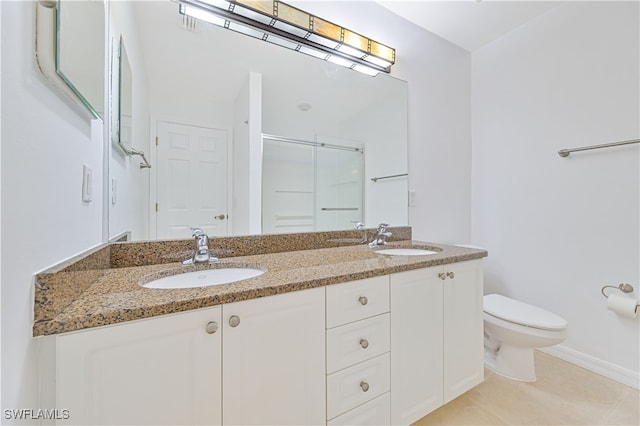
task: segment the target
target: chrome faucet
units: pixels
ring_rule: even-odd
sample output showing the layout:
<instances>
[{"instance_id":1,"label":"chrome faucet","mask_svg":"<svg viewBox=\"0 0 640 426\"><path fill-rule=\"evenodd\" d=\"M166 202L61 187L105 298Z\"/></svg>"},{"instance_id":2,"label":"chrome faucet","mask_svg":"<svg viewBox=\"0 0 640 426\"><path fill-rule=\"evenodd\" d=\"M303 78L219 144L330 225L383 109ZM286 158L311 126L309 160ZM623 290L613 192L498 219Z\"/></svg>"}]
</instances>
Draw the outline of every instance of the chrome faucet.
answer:
<instances>
[{"instance_id":1,"label":"chrome faucet","mask_svg":"<svg viewBox=\"0 0 640 426\"><path fill-rule=\"evenodd\" d=\"M211 255L210 251L208 247L208 237L201 229L197 228L192 228L192 235L196 242L196 248L192 257L182 262L184 265L188 265L198 263L217 262L219 259Z\"/></svg>"},{"instance_id":2,"label":"chrome faucet","mask_svg":"<svg viewBox=\"0 0 640 426\"><path fill-rule=\"evenodd\" d=\"M383 245L387 244L387 238L392 236L392 233L386 229L391 225L384 223L380 223L377 230L377 235L375 235L373 240L369 244L370 249L379 245Z\"/></svg>"},{"instance_id":3,"label":"chrome faucet","mask_svg":"<svg viewBox=\"0 0 640 426\"><path fill-rule=\"evenodd\" d=\"M366 231L365 226L362 222L358 221L350 221L355 225L354 229L357 230L362 230L363 236L362 234L362 238L359 242L359 244L368 243L367 230Z\"/></svg>"}]
</instances>

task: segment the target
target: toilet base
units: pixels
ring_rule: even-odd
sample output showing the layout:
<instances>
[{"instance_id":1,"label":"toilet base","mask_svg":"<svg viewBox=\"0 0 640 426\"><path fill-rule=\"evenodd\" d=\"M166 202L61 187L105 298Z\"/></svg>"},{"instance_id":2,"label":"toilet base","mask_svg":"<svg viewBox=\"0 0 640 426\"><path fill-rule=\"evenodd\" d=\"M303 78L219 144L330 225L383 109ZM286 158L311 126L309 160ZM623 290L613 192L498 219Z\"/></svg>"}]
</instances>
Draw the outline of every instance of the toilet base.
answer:
<instances>
[{"instance_id":1,"label":"toilet base","mask_svg":"<svg viewBox=\"0 0 640 426\"><path fill-rule=\"evenodd\" d=\"M489 351L485 351L485 364L488 368L496 373L509 378L521 381L532 382L536 381L534 357L534 349L511 346L507 344L502 343L494 355Z\"/></svg>"}]
</instances>

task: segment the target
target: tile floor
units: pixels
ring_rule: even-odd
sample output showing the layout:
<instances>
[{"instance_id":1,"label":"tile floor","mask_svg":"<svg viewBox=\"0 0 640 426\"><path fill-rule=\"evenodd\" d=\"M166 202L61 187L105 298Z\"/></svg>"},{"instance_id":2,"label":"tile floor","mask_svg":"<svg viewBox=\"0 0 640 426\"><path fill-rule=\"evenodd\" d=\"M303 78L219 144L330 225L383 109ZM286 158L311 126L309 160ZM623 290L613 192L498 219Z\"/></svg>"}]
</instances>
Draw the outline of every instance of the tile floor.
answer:
<instances>
[{"instance_id":1,"label":"tile floor","mask_svg":"<svg viewBox=\"0 0 640 426\"><path fill-rule=\"evenodd\" d=\"M640 425L640 391L594 373L541 352L536 351L535 357L537 381L532 383L520 382L505 378L485 369L485 382L437 410L417 421L414 425L565 425Z\"/></svg>"}]
</instances>

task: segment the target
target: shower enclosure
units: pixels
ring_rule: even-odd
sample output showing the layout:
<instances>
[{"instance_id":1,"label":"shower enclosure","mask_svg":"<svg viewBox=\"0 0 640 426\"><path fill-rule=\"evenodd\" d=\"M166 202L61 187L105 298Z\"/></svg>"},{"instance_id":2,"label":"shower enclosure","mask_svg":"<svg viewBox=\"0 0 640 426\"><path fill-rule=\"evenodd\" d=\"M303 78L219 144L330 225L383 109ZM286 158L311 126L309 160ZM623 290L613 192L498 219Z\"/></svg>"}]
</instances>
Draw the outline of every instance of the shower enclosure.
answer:
<instances>
[{"instance_id":1,"label":"shower enclosure","mask_svg":"<svg viewBox=\"0 0 640 426\"><path fill-rule=\"evenodd\" d=\"M264 134L262 138L263 160L262 193L262 232L267 233L301 232L346 229L353 228L359 222L364 222L363 202L364 152L362 144L355 146L347 140L342 144L300 140Z\"/></svg>"}]
</instances>

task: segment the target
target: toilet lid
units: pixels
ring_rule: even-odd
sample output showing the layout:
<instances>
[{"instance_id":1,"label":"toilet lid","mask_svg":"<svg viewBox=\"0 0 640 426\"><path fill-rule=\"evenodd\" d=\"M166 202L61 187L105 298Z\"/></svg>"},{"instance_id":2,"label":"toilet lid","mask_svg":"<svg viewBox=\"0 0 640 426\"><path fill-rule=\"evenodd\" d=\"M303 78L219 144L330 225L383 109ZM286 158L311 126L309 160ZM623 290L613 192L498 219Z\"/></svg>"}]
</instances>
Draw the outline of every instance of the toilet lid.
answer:
<instances>
[{"instance_id":1,"label":"toilet lid","mask_svg":"<svg viewBox=\"0 0 640 426\"><path fill-rule=\"evenodd\" d=\"M488 314L506 321L530 327L551 330L559 330L567 327L567 321L561 317L543 309L497 294L484 295L484 311Z\"/></svg>"}]
</instances>

